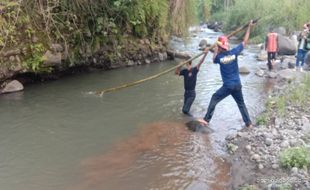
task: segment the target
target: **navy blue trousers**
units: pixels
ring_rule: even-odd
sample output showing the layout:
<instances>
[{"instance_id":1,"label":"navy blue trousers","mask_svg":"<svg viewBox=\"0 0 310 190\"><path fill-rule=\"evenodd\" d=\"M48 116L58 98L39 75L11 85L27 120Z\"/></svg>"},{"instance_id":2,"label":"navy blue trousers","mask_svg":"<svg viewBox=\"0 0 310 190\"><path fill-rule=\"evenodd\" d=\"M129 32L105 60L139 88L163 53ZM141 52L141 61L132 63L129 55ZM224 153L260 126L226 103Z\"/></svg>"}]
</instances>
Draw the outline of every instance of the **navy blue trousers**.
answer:
<instances>
[{"instance_id":1,"label":"navy blue trousers","mask_svg":"<svg viewBox=\"0 0 310 190\"><path fill-rule=\"evenodd\" d=\"M195 90L186 90L184 94L184 102L183 106L182 111L184 114L189 114L189 113L191 106L195 99L196 95L196 94Z\"/></svg>"},{"instance_id":2,"label":"navy blue trousers","mask_svg":"<svg viewBox=\"0 0 310 190\"><path fill-rule=\"evenodd\" d=\"M215 108L217 104L225 98L231 94L237 104L243 119L243 120L247 126L251 125L251 121L249 116L248 111L244 102L242 91L242 86L240 85L234 85L236 86L226 87L228 86L223 86L218 90L213 95L209 104L207 112L204 118L207 122L211 122L210 121L214 113Z\"/></svg>"}]
</instances>

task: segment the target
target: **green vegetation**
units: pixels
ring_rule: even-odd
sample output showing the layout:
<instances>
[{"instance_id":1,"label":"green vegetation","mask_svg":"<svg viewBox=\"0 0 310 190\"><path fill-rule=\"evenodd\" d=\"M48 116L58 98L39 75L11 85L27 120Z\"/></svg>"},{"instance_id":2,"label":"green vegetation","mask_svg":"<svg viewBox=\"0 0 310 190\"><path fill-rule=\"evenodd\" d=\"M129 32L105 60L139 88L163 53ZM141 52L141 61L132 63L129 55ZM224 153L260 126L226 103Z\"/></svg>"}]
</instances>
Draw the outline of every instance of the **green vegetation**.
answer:
<instances>
[{"instance_id":1,"label":"green vegetation","mask_svg":"<svg viewBox=\"0 0 310 190\"><path fill-rule=\"evenodd\" d=\"M253 185L245 185L241 187L240 186L239 190L257 190L257 188Z\"/></svg>"},{"instance_id":2,"label":"green vegetation","mask_svg":"<svg viewBox=\"0 0 310 190\"><path fill-rule=\"evenodd\" d=\"M42 64L44 60L43 55L45 51L43 44L31 44L29 47L30 52L26 55L29 55L29 57L25 58L25 60L24 62L26 67L27 67L33 71L35 72L41 69L41 64Z\"/></svg>"},{"instance_id":3,"label":"green vegetation","mask_svg":"<svg viewBox=\"0 0 310 190\"><path fill-rule=\"evenodd\" d=\"M283 167L291 168L292 167L299 167L297 168L309 167L310 165L310 149L305 147L296 147L292 148L289 148L283 151L280 155L280 162Z\"/></svg>"},{"instance_id":4,"label":"green vegetation","mask_svg":"<svg viewBox=\"0 0 310 190\"><path fill-rule=\"evenodd\" d=\"M267 102L266 105L266 111L259 115L256 119L256 123L259 125L266 125L269 121L269 117L267 116L271 116L274 111L280 116L283 117L287 111L286 107L289 103L290 105L305 109L309 107L310 97L310 75L306 75L302 81L297 86L292 84L288 87L286 91L282 96L270 98Z\"/></svg>"},{"instance_id":5,"label":"green vegetation","mask_svg":"<svg viewBox=\"0 0 310 190\"><path fill-rule=\"evenodd\" d=\"M227 32L238 26L252 19L262 17L258 27L256 27L252 35L257 37L254 40L262 40L265 36L270 27L277 27L282 26L286 28L290 31L293 31L299 28L302 29L303 23L309 22L310 14L310 3L306 0L283 0L280 2L277 0L254 0L250 1L238 0L233 1L223 0L213 0L212 15L212 19L224 22L224 28Z\"/></svg>"},{"instance_id":6,"label":"green vegetation","mask_svg":"<svg viewBox=\"0 0 310 190\"><path fill-rule=\"evenodd\" d=\"M293 189L291 184L285 183L286 184L282 184L278 185L278 190L292 190Z\"/></svg>"},{"instance_id":7,"label":"green vegetation","mask_svg":"<svg viewBox=\"0 0 310 190\"><path fill-rule=\"evenodd\" d=\"M0 2L0 10L3 11L0 15L0 51L2 52L17 47L25 52L21 58L23 65L30 70L40 72L44 68L40 66L43 62L42 58L44 51L50 49L50 44L61 44L64 48L70 66L77 64L82 59L93 54L103 48L105 58L112 63L122 56L122 51L127 51L128 43L136 43L135 40L144 39L149 39L152 47L159 45L165 44L170 34L175 34L181 36L186 34L188 27L199 20L197 10L199 6L198 0L94 0L88 1L78 0L74 1L68 0L25 0L21 1L13 0L5 0ZM200 0L200 6L205 1ZM203 10L199 12L204 15ZM4 62L0 59L0 64Z\"/></svg>"},{"instance_id":8,"label":"green vegetation","mask_svg":"<svg viewBox=\"0 0 310 190\"><path fill-rule=\"evenodd\" d=\"M266 125L268 122L268 116L266 112L265 112L263 113L262 113L258 116L257 116L256 120L256 124L259 125Z\"/></svg>"}]
</instances>

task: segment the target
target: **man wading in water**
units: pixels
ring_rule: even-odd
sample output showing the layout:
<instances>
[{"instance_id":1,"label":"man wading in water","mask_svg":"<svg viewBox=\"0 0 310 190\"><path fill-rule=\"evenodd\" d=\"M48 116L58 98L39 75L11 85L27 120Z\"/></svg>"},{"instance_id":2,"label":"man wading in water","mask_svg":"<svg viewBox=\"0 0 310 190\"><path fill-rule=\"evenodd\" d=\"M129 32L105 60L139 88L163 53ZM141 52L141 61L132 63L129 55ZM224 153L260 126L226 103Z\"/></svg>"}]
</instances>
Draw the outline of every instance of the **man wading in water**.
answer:
<instances>
[{"instance_id":1,"label":"man wading in water","mask_svg":"<svg viewBox=\"0 0 310 190\"><path fill-rule=\"evenodd\" d=\"M252 127L252 123L249 116L246 106L244 102L242 91L242 87L239 75L238 56L247 44L249 38L251 27L254 25L252 20L251 20L245 34L243 42L233 49L229 50L229 46L227 37L223 36L219 37L217 43L217 47L215 48L213 62L220 65L221 76L223 81L222 87L216 91L213 95L209 104L207 113L203 119L198 119L198 121L207 126L213 115L216 105L222 100L231 94L238 106L242 116L243 120L247 127Z\"/></svg>"},{"instance_id":2,"label":"man wading in water","mask_svg":"<svg viewBox=\"0 0 310 190\"><path fill-rule=\"evenodd\" d=\"M195 89L197 78L197 74L202 63L203 63L208 52L207 48L205 51L205 53L199 63L194 67L192 67L191 62L189 62L186 64L186 68L185 68L181 70L180 71L181 67L178 67L175 72L175 74L181 76L181 74L184 78L184 87L185 91L184 96L184 102L182 110L183 113L190 116L192 115L189 113L191 106L195 99L196 95Z\"/></svg>"}]
</instances>

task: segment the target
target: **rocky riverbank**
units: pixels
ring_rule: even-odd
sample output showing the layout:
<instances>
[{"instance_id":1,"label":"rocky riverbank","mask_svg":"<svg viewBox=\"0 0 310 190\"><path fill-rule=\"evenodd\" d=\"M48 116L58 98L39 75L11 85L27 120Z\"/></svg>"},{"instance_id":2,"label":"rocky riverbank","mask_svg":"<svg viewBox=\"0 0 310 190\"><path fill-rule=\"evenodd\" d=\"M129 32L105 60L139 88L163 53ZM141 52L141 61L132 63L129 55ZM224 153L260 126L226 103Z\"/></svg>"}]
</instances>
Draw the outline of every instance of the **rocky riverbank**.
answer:
<instances>
[{"instance_id":1,"label":"rocky riverbank","mask_svg":"<svg viewBox=\"0 0 310 190\"><path fill-rule=\"evenodd\" d=\"M279 70L272 72L264 71L266 78L270 78L271 74L276 82L275 86L266 103L266 110L260 116L256 118L256 126L251 129L243 129L236 134L231 135L226 137L226 143L232 165L232 189L247 189L251 190L262 189L310 189L310 126L310 75L306 72L297 72L292 69L281 70L279 66Z\"/></svg>"}]
</instances>

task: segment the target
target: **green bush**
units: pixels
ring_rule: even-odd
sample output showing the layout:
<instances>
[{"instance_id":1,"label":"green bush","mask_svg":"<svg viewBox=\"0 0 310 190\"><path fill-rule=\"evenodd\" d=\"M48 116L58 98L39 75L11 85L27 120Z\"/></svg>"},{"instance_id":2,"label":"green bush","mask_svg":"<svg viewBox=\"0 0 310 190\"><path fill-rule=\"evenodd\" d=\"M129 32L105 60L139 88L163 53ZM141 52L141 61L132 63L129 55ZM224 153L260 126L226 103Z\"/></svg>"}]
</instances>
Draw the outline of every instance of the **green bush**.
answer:
<instances>
[{"instance_id":1,"label":"green bush","mask_svg":"<svg viewBox=\"0 0 310 190\"><path fill-rule=\"evenodd\" d=\"M278 185L278 190L292 190L293 189L291 184L285 183L286 184L282 184Z\"/></svg>"},{"instance_id":2,"label":"green bush","mask_svg":"<svg viewBox=\"0 0 310 190\"><path fill-rule=\"evenodd\" d=\"M299 167L297 168L309 167L310 165L310 149L305 147L296 147L292 148L289 148L280 153L280 162L283 167L291 168L292 167Z\"/></svg>"},{"instance_id":3,"label":"green bush","mask_svg":"<svg viewBox=\"0 0 310 190\"><path fill-rule=\"evenodd\" d=\"M256 124L259 125L266 125L268 122L268 113L264 113L266 112L262 113L258 116L256 118Z\"/></svg>"}]
</instances>

